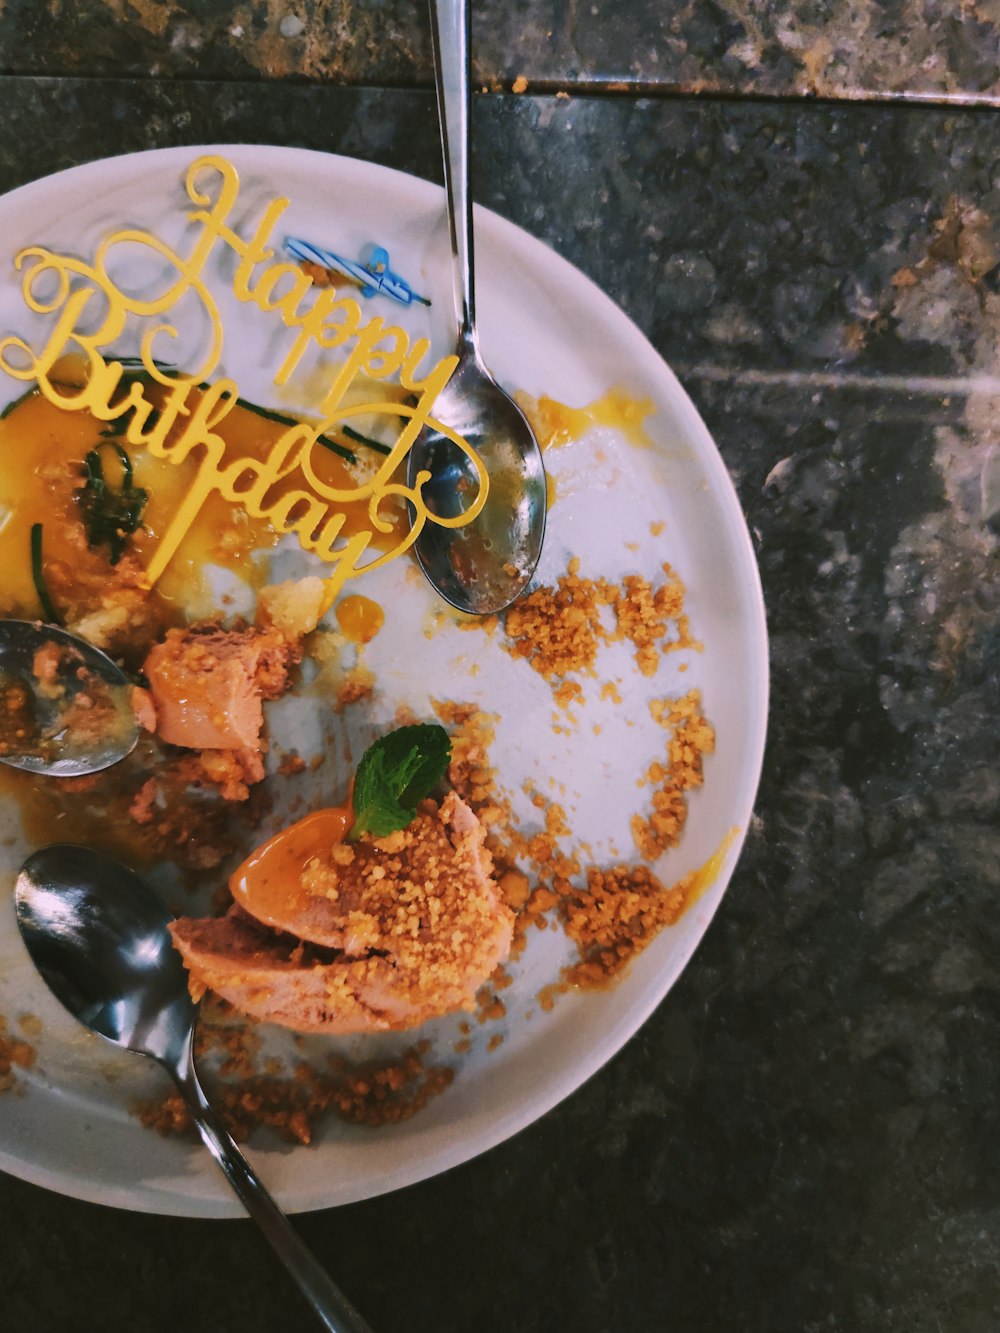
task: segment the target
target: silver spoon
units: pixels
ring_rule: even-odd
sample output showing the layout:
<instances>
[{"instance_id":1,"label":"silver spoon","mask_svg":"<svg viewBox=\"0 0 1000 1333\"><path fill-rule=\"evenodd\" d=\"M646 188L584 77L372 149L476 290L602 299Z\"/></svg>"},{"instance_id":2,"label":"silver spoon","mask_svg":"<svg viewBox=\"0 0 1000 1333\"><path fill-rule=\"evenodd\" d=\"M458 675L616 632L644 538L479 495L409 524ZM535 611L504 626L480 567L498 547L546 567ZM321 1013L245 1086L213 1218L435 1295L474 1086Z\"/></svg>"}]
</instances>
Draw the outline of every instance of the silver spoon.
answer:
<instances>
[{"instance_id":1,"label":"silver spoon","mask_svg":"<svg viewBox=\"0 0 1000 1333\"><path fill-rule=\"evenodd\" d=\"M140 731L129 702L129 679L110 657L78 636L58 627L37 622L8 619L0 623L0 762L31 772L60 777L77 777L103 770L124 758L135 746ZM48 655L53 673L45 680L34 674L38 650L54 650Z\"/></svg>"},{"instance_id":2,"label":"silver spoon","mask_svg":"<svg viewBox=\"0 0 1000 1333\"><path fill-rule=\"evenodd\" d=\"M203 1140L252 1218L256 1221L326 1329L336 1333L372 1333L367 1324L311 1254L269 1194L208 1103L194 1065L193 1039L197 1010L188 993L185 969L167 931L171 916L152 888L127 867L90 849L58 843L32 854L21 869L15 891L17 921L31 958L54 995L76 1019L114 1044L157 1060L173 1077Z\"/></svg>"},{"instance_id":3,"label":"silver spoon","mask_svg":"<svg viewBox=\"0 0 1000 1333\"><path fill-rule=\"evenodd\" d=\"M490 375L480 354L475 311L473 221L469 188L468 147L470 105L469 0L429 0L452 252L459 366L434 406L435 417L464 437L482 457L491 483L484 509L468 526L449 528L426 522L415 544L416 557L432 586L456 608L479 615L502 611L523 592L537 565L543 542L546 512L546 482L540 449L522 412ZM422 493L431 512L443 517L456 517L476 494L477 478L465 455L442 435L428 431L418 438L408 457L409 484L424 468L432 474Z\"/></svg>"}]
</instances>

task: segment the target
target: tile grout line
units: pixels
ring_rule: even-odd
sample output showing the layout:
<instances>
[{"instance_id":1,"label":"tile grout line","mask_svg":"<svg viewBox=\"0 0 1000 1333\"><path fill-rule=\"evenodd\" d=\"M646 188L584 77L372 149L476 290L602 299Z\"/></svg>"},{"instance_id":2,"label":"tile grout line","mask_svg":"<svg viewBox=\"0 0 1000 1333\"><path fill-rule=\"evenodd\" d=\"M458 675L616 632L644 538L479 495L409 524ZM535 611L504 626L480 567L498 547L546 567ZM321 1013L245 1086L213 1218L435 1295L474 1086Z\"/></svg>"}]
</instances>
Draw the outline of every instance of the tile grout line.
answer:
<instances>
[{"instance_id":1,"label":"tile grout line","mask_svg":"<svg viewBox=\"0 0 1000 1333\"><path fill-rule=\"evenodd\" d=\"M573 99L619 99L829 107L886 107L987 112L1000 110L1000 94L973 94L961 92L903 92L874 90L822 93L803 91L774 92L610 80L587 80L567 81L543 79L529 82L523 91L514 94L511 81L473 89L477 96L562 97ZM330 83L322 80L293 78L273 79L160 77L143 74L96 75L76 73L45 73L10 70L0 72L0 81L23 82L102 84L148 84L152 86L241 86L262 90L272 86L351 92L372 92L433 95L433 86L429 81L406 84L353 82Z\"/></svg>"},{"instance_id":2,"label":"tile grout line","mask_svg":"<svg viewBox=\"0 0 1000 1333\"><path fill-rule=\"evenodd\" d=\"M934 397L990 395L1000 396L1000 376L983 374L964 376L912 376L893 374L882 375L846 372L774 371L732 368L705 363L684 363L668 359L669 366L679 378L720 383L740 383L757 387L824 388L903 392Z\"/></svg>"}]
</instances>

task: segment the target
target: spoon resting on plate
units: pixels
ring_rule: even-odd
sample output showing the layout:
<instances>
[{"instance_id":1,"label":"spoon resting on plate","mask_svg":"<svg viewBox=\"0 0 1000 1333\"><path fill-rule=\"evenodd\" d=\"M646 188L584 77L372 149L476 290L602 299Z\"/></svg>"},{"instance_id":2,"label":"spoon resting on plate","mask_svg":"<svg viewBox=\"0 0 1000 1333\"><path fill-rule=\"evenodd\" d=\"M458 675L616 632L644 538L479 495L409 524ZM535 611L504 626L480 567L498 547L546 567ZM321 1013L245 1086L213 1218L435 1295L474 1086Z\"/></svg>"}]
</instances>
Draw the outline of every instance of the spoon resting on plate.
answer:
<instances>
[{"instance_id":1,"label":"spoon resting on plate","mask_svg":"<svg viewBox=\"0 0 1000 1333\"><path fill-rule=\"evenodd\" d=\"M492 377L482 359L476 327L473 226L468 155L470 96L468 0L429 0L452 253L459 365L434 405L434 417L463 437L481 457L490 481L485 507L471 523L454 529L426 522L414 545L416 556L431 585L450 603L464 612L483 615L501 611L523 593L538 563L544 536L546 512L546 483L540 448L523 413ZM443 435L428 429L417 439L409 455L408 480L412 486L421 470L431 474L422 491L429 510L440 517L455 518L466 509L478 490L477 474L465 454Z\"/></svg>"},{"instance_id":2,"label":"spoon resting on plate","mask_svg":"<svg viewBox=\"0 0 1000 1333\"><path fill-rule=\"evenodd\" d=\"M54 777L78 777L101 771L120 761L134 748L140 731L129 701L130 680L110 657L78 636L54 625L4 618L0 622L0 762L31 772Z\"/></svg>"},{"instance_id":3,"label":"spoon resting on plate","mask_svg":"<svg viewBox=\"0 0 1000 1333\"><path fill-rule=\"evenodd\" d=\"M368 1325L311 1254L256 1175L207 1100L195 1068L193 1046L197 1009L188 992L186 973L167 928L172 917L153 890L129 868L91 849L58 843L34 853L25 862L16 881L15 900L18 925L32 960L54 995L75 1018L114 1045L156 1059L172 1077L207 1148L327 1330L333 1333L372 1333Z\"/></svg>"}]
</instances>

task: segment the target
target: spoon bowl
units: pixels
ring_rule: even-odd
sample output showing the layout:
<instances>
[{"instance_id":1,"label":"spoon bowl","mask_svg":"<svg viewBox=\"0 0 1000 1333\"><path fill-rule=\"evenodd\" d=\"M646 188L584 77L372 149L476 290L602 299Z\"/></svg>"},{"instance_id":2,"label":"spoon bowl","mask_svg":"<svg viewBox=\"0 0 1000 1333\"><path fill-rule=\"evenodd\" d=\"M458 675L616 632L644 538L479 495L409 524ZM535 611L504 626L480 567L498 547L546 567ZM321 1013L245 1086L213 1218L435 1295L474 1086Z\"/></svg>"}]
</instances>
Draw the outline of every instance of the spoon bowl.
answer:
<instances>
[{"instance_id":1,"label":"spoon bowl","mask_svg":"<svg viewBox=\"0 0 1000 1333\"><path fill-rule=\"evenodd\" d=\"M0 763L45 776L78 777L104 770L127 756L138 742L139 728L129 702L130 680L109 656L80 637L55 625L5 618L0 621Z\"/></svg>"},{"instance_id":2,"label":"spoon bowl","mask_svg":"<svg viewBox=\"0 0 1000 1333\"><path fill-rule=\"evenodd\" d=\"M435 417L461 435L483 460L490 478L486 503L474 521L454 529L427 522L415 546L418 561L432 585L452 605L465 612L486 615L503 610L523 592L537 565L545 526L546 482L540 453L527 421L514 401L487 374L473 346L465 356L435 404ZM476 494L479 479L467 455L443 434L427 430L418 440L410 466L426 468L432 475L422 492L429 511L440 517L452 518L462 514Z\"/></svg>"},{"instance_id":3,"label":"spoon bowl","mask_svg":"<svg viewBox=\"0 0 1000 1333\"><path fill-rule=\"evenodd\" d=\"M93 850L69 844L55 844L32 854L20 870L15 889L16 918L29 954L53 994L77 1020L115 1045L157 1060L171 1075L203 1140L252 1218L256 1221L324 1327L334 1333L371 1333L366 1323L310 1253L265 1188L213 1110L198 1079L193 1051L197 1007L189 996L185 969L170 937L171 914L150 887L128 867Z\"/></svg>"},{"instance_id":4,"label":"spoon bowl","mask_svg":"<svg viewBox=\"0 0 1000 1333\"><path fill-rule=\"evenodd\" d=\"M523 413L490 374L480 353L475 314L474 243L468 152L470 97L469 0L429 0L453 267L458 366L434 406L434 418L463 437L481 457L490 482L484 507L470 523L453 529L426 522L414 543L415 555L430 583L450 603L462 611L484 616L502 611L524 591L537 565L544 537L546 512L546 481L540 448ZM470 506L477 493L479 481L466 456L442 434L426 429L413 444L408 461L408 482L413 486L420 471L431 473L422 493L430 513L453 519Z\"/></svg>"},{"instance_id":5,"label":"spoon bowl","mask_svg":"<svg viewBox=\"0 0 1000 1333\"><path fill-rule=\"evenodd\" d=\"M198 1012L188 993L185 968L168 935L171 916L160 899L141 878L115 860L80 846L56 843L29 856L17 879L15 898L18 925L33 962L54 995L74 1017L111 1042L179 1069Z\"/></svg>"}]
</instances>

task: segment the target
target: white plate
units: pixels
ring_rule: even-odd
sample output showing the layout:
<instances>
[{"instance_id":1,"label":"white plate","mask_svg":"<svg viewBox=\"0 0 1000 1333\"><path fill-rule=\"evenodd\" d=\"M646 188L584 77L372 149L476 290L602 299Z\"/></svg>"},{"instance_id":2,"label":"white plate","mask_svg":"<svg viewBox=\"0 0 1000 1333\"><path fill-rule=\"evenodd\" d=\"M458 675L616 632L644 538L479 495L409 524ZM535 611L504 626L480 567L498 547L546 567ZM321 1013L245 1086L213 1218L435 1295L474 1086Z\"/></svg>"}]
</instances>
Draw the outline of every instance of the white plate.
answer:
<instances>
[{"instance_id":1,"label":"white plate","mask_svg":"<svg viewBox=\"0 0 1000 1333\"><path fill-rule=\"evenodd\" d=\"M664 734L649 721L648 700L698 687L718 737L681 844L657 868L667 883L703 864L736 828L717 879L676 926L661 933L620 983L606 991L563 995L549 1013L534 998L571 955L560 931L536 932L505 996L507 1020L477 1030L473 1054L455 1057L456 1019L428 1025L436 1056L458 1066L454 1084L412 1120L374 1131L327 1119L314 1146L292 1150L261 1134L251 1154L286 1210L309 1210L362 1199L432 1176L504 1140L566 1097L617 1051L662 1000L693 953L722 898L751 815L764 745L767 693L766 632L758 573L735 493L709 433L674 375L624 314L583 275L532 237L487 211L476 210L481 341L493 371L506 386L582 406L618 385L656 405L645 425L656 447L643 450L605 429L547 457L558 486L539 578L552 583L576 554L586 576L654 575L668 558L687 584L687 611L705 652L671 653L652 682L638 674L625 651L608 650L586 690L588 704L570 737L553 733L551 690L524 662L515 662L487 636L450 627L426 634L437 603L400 561L354 585L387 607L387 624L367 654L380 683L370 723L389 724L400 702L427 716L429 696L471 699L501 714L493 758L512 793L529 778L566 805L572 823L599 856L615 843L624 858L632 851L627 817L643 803L635 780L663 747ZM107 231L134 224L180 239L185 168L203 151L218 152L236 165L242 182L237 215L245 234L270 196L284 194L292 203L278 234L298 234L353 256L370 240L388 245L394 267L435 302L428 316L377 298L364 309L414 331L425 318L439 356L449 350L450 283L442 190L422 180L359 161L293 149L229 146L207 150L171 149L96 162L26 186L0 200L0 333L36 334L10 260L21 246L36 243L88 257ZM133 1097L166 1090L165 1076L145 1061L119 1054L66 1017L35 974L19 940L12 907L0 911L0 1014L36 1013L44 1022L36 1068L19 1077L21 1090L0 1097L0 1167L33 1182L88 1200L166 1214L235 1217L240 1209L203 1149L143 1130L126 1109ZM280 337L273 317L227 303L224 360L248 398L280 405L270 382ZM334 723L316 716L316 700L284 701L269 714L272 735L304 743ZM0 874L10 884L27 849L15 811L6 810ZM326 1043L368 1057L399 1046L397 1038ZM621 678L622 705L598 699L599 681ZM0 405L24 388L0 374ZM230 285L220 261L213 270L218 294ZM485 1037L499 1029L506 1040L489 1054ZM317 786L309 803L326 803Z\"/></svg>"}]
</instances>

